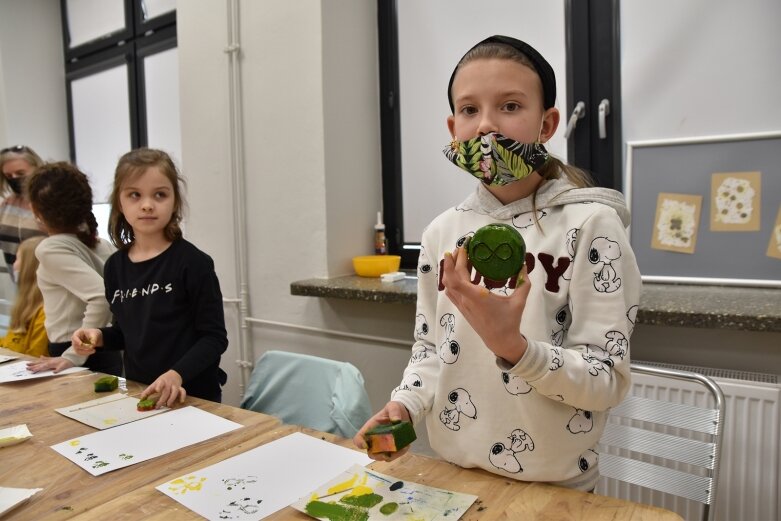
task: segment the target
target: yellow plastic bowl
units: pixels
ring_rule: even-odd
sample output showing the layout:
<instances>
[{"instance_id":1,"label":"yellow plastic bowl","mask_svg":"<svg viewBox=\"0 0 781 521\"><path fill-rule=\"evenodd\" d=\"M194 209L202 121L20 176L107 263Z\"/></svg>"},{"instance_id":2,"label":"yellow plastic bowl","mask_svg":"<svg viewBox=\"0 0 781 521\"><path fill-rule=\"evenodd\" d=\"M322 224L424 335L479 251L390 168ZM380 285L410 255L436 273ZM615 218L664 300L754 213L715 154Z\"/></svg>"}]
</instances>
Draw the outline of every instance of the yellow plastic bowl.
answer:
<instances>
[{"instance_id":1,"label":"yellow plastic bowl","mask_svg":"<svg viewBox=\"0 0 781 521\"><path fill-rule=\"evenodd\" d=\"M359 256L352 259L354 269L357 275L365 277L378 277L383 274L398 271L401 257L396 255L371 255L369 256Z\"/></svg>"}]
</instances>

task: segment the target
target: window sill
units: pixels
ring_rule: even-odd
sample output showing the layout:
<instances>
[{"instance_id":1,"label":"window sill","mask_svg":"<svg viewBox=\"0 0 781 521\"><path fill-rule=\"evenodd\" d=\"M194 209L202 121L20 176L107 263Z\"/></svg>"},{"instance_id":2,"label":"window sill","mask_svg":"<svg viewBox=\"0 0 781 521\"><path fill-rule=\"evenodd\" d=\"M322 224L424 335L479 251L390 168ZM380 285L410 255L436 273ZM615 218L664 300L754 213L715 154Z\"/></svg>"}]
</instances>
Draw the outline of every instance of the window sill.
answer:
<instances>
[{"instance_id":1,"label":"window sill","mask_svg":"<svg viewBox=\"0 0 781 521\"><path fill-rule=\"evenodd\" d=\"M767 332L781 332L781 289L645 283L637 316L637 323L647 325L687 327ZM332 278L303 280L291 283L291 295L333 298L384 303L415 303L417 291L417 277L409 275L402 281L387 283L381 282L379 278L369 278L352 275Z\"/></svg>"}]
</instances>

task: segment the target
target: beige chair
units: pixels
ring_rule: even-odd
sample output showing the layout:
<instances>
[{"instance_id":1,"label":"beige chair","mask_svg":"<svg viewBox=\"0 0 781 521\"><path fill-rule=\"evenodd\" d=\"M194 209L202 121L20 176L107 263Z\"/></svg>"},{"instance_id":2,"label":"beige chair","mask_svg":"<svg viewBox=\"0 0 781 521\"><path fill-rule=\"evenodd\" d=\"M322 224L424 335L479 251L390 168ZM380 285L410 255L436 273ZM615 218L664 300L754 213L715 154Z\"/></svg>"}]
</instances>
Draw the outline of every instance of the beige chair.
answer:
<instances>
[{"instance_id":1,"label":"beige chair","mask_svg":"<svg viewBox=\"0 0 781 521\"><path fill-rule=\"evenodd\" d=\"M599 464L600 474L608 480L617 480L702 503L702 520L712 521L714 517L724 410L724 397L720 388L711 378L696 373L632 363L632 373L649 375L700 384L711 402L707 408L646 398L630 394L617 406L611 410L600 444Z\"/></svg>"}]
</instances>

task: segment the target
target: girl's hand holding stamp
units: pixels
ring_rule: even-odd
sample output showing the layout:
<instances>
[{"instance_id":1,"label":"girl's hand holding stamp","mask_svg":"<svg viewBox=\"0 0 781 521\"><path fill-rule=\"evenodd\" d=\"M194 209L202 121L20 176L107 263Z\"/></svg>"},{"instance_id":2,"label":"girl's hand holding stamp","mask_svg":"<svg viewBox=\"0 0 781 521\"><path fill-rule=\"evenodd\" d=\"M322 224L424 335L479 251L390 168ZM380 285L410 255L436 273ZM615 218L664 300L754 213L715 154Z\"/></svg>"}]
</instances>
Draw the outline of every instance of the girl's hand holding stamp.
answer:
<instances>
[{"instance_id":1,"label":"girl's hand holding stamp","mask_svg":"<svg viewBox=\"0 0 781 521\"><path fill-rule=\"evenodd\" d=\"M368 420L353 438L353 442L356 447L364 450L368 449L366 438L366 432L380 425L399 422L411 422L409 413L404 405L400 402L394 401L389 401L385 407ZM392 452L368 452L367 455L371 458L378 461L392 461L406 454L409 450L410 446L408 445L398 451Z\"/></svg>"},{"instance_id":2,"label":"girl's hand holding stamp","mask_svg":"<svg viewBox=\"0 0 781 521\"><path fill-rule=\"evenodd\" d=\"M88 329L80 328L74 332L71 339L72 345L74 349L79 355L88 356L96 352L95 348L102 346L102 332L98 329Z\"/></svg>"},{"instance_id":3,"label":"girl's hand holding stamp","mask_svg":"<svg viewBox=\"0 0 781 521\"><path fill-rule=\"evenodd\" d=\"M158 394L156 409L163 406L172 407L178 402L183 403L187 395L186 391L182 385L183 381L181 375L177 372L173 370L169 370L160 376L141 393L140 398L142 400L154 394Z\"/></svg>"},{"instance_id":4,"label":"girl's hand holding stamp","mask_svg":"<svg viewBox=\"0 0 781 521\"><path fill-rule=\"evenodd\" d=\"M452 254L445 254L444 263L443 284L445 288L445 293L481 338L488 348L501 358L514 366L525 353L528 344L520 331L520 323L531 286L527 276L525 264L518 277L518 284L510 296L498 295L489 291L486 287L473 284L471 280L468 265L467 253L464 247L460 247Z\"/></svg>"}]
</instances>

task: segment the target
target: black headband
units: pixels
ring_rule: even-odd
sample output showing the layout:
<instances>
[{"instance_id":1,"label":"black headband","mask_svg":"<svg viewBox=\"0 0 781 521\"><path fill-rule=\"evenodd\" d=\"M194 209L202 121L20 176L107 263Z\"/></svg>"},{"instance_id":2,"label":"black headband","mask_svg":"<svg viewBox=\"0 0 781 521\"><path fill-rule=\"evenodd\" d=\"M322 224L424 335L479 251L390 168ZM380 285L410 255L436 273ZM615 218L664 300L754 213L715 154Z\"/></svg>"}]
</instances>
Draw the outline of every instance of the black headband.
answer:
<instances>
[{"instance_id":1,"label":"black headband","mask_svg":"<svg viewBox=\"0 0 781 521\"><path fill-rule=\"evenodd\" d=\"M555 74L552 67L538 51L526 43L517 39L511 37L500 35L494 35L480 42L471 48L467 53L473 49L484 44L491 43L499 43L511 46L527 57L534 67L541 80L543 92L543 103L546 110L554 106L556 97L556 85ZM451 112L454 112L454 106L452 98L452 86L458 65L451 75L448 86L448 96Z\"/></svg>"}]
</instances>

